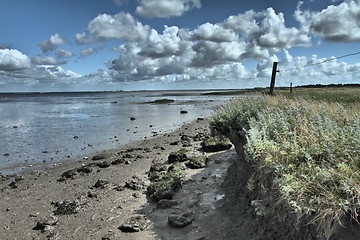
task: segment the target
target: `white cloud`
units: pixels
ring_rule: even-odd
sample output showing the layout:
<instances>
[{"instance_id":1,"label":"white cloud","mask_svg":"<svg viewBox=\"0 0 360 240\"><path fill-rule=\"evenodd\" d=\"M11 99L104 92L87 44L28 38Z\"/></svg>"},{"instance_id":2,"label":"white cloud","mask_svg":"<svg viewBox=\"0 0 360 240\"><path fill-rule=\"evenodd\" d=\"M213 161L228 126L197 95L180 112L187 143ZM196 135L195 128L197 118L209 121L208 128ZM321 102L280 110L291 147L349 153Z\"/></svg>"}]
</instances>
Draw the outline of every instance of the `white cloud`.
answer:
<instances>
[{"instance_id":1,"label":"white cloud","mask_svg":"<svg viewBox=\"0 0 360 240\"><path fill-rule=\"evenodd\" d=\"M0 49L0 70L5 71L12 71L28 69L31 67L31 62L30 58L19 51L15 49Z\"/></svg>"},{"instance_id":2,"label":"white cloud","mask_svg":"<svg viewBox=\"0 0 360 240\"><path fill-rule=\"evenodd\" d=\"M141 48L142 48L139 54L146 57L156 58L160 58L167 57L175 55L176 56L182 55L185 51L189 49L190 42L183 40L179 37L179 28L174 26L172 27L165 26L165 28L162 34L158 34L157 30L152 29L148 38L148 39L140 44Z\"/></svg>"},{"instance_id":3,"label":"white cloud","mask_svg":"<svg viewBox=\"0 0 360 240\"><path fill-rule=\"evenodd\" d=\"M87 29L93 36L104 39L117 39L130 42L137 42L145 40L148 36L151 28L150 27L139 22L132 16L128 13L122 13L122 12L113 16L106 14L99 15L89 23ZM76 35L77 42L82 43L91 42L89 38L85 38L84 32L79 35Z\"/></svg>"},{"instance_id":4,"label":"white cloud","mask_svg":"<svg viewBox=\"0 0 360 240\"><path fill-rule=\"evenodd\" d=\"M61 61L61 62L56 59L52 57L47 56L43 57L45 56L36 55L32 60L33 63L37 65L61 65L67 63L63 61Z\"/></svg>"},{"instance_id":5,"label":"white cloud","mask_svg":"<svg viewBox=\"0 0 360 240\"><path fill-rule=\"evenodd\" d=\"M328 41L335 42L360 42L360 1L346 1L337 6L332 5L321 11L322 12L313 13L311 21L309 25L311 30L318 36Z\"/></svg>"},{"instance_id":6,"label":"white cloud","mask_svg":"<svg viewBox=\"0 0 360 240\"><path fill-rule=\"evenodd\" d=\"M278 51L283 48L290 48L294 46L309 46L311 42L311 38L304 32L294 27L290 28L286 27L283 13L276 13L273 8L268 8L267 10L260 12L255 12L252 10L247 11L246 13L235 16L231 16L222 24L223 26L241 34L251 42L253 46L259 46L266 49L274 51Z\"/></svg>"},{"instance_id":7,"label":"white cloud","mask_svg":"<svg viewBox=\"0 0 360 240\"><path fill-rule=\"evenodd\" d=\"M73 56L74 56L76 55L72 52L64 49L61 49L61 48L57 50L57 57L60 58L69 58Z\"/></svg>"},{"instance_id":8,"label":"white cloud","mask_svg":"<svg viewBox=\"0 0 360 240\"><path fill-rule=\"evenodd\" d=\"M97 43L97 42L101 40L96 37L91 35L90 36L86 36L88 35L84 32L80 33L77 33L75 36L75 40L78 45L89 44Z\"/></svg>"},{"instance_id":9,"label":"white cloud","mask_svg":"<svg viewBox=\"0 0 360 240\"><path fill-rule=\"evenodd\" d=\"M55 34L51 36L49 40L46 40L40 43L39 42L39 46L44 53L46 53L55 49L57 46L67 44L68 42L67 40L63 39L58 35L60 34Z\"/></svg>"},{"instance_id":10,"label":"white cloud","mask_svg":"<svg viewBox=\"0 0 360 240\"><path fill-rule=\"evenodd\" d=\"M212 66L226 63L230 61L241 61L241 56L245 51L245 42L224 42L220 43L205 41L199 41L194 44L192 48L195 53L191 63L192 66L197 67L210 67Z\"/></svg>"},{"instance_id":11,"label":"white cloud","mask_svg":"<svg viewBox=\"0 0 360 240\"><path fill-rule=\"evenodd\" d=\"M194 8L200 8L201 4L200 0L140 0L140 5L136 9L136 13L141 16L147 18L167 18L175 16L182 16L186 12Z\"/></svg>"},{"instance_id":12,"label":"white cloud","mask_svg":"<svg viewBox=\"0 0 360 240\"><path fill-rule=\"evenodd\" d=\"M87 47L89 48L80 51L80 55L83 57L86 57L91 55L95 53L96 52L98 51L94 48L90 47Z\"/></svg>"},{"instance_id":13,"label":"white cloud","mask_svg":"<svg viewBox=\"0 0 360 240\"><path fill-rule=\"evenodd\" d=\"M226 29L221 26L217 24L212 24L208 22L204 24L203 24L196 29L190 33L191 39L192 40L204 40L216 42L229 42L236 41L240 38L234 32L228 29Z\"/></svg>"},{"instance_id":14,"label":"white cloud","mask_svg":"<svg viewBox=\"0 0 360 240\"><path fill-rule=\"evenodd\" d=\"M272 56L259 62L256 68L257 71L256 76L256 77L265 78L270 78L271 74L272 74L273 62L277 62L279 61L277 56L276 55L272 55Z\"/></svg>"},{"instance_id":15,"label":"white cloud","mask_svg":"<svg viewBox=\"0 0 360 240\"><path fill-rule=\"evenodd\" d=\"M259 12L255 12L254 10L249 10L243 14L239 14L235 16L229 16L225 22L223 24L224 27L230 29L243 35L243 36L247 37L256 32L260 31L260 29L258 25L257 18L263 15L263 14Z\"/></svg>"}]
</instances>

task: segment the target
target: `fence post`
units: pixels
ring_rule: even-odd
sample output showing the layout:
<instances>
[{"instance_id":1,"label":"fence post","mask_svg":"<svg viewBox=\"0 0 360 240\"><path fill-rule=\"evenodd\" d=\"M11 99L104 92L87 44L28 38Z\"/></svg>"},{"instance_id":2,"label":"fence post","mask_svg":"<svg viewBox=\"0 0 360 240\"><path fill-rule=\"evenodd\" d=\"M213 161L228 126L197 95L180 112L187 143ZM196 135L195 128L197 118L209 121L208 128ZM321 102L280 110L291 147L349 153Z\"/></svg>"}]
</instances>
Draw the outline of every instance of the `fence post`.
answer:
<instances>
[{"instance_id":1,"label":"fence post","mask_svg":"<svg viewBox=\"0 0 360 240\"><path fill-rule=\"evenodd\" d=\"M270 95L273 96L273 94L275 83L276 74L277 70L277 66L278 62L274 62L273 65L272 75L271 79L270 88Z\"/></svg>"}]
</instances>

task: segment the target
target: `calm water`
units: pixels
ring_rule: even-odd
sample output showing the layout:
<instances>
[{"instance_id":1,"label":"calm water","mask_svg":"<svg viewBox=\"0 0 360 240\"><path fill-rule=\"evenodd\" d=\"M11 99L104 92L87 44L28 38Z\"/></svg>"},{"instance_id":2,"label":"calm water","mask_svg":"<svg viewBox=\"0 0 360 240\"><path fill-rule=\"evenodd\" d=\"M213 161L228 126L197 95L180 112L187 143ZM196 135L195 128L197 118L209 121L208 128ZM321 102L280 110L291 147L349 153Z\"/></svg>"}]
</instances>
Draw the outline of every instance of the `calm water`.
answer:
<instances>
[{"instance_id":1,"label":"calm water","mask_svg":"<svg viewBox=\"0 0 360 240\"><path fill-rule=\"evenodd\" d=\"M0 172L5 174L18 171L25 168L57 164L67 158L73 158L90 155L98 151L111 148L147 137L151 137L155 131L161 134L174 130L185 122L189 122L201 117L209 117L216 106L223 104L230 97L218 96L200 96L201 91L156 91L150 92L83 93L20 94L0 94ZM141 104L145 102L164 98L174 99L175 103L167 104ZM181 109L187 110L189 114L180 114ZM136 121L131 121L129 117L135 117Z\"/></svg>"}]
</instances>

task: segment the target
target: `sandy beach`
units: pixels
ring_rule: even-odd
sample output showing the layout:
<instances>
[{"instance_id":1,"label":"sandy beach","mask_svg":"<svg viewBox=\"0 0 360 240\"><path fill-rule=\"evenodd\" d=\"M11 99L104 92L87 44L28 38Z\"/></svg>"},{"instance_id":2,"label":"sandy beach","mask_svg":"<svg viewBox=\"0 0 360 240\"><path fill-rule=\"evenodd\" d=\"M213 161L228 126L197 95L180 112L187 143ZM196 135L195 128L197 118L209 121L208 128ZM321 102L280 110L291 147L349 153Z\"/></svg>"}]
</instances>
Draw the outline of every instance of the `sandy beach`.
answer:
<instances>
[{"instance_id":1,"label":"sandy beach","mask_svg":"<svg viewBox=\"0 0 360 240\"><path fill-rule=\"evenodd\" d=\"M236 159L236 153L232 150L210 154L201 152L201 136L209 135L208 120L199 119L196 121L185 125L172 133L132 143L119 148L99 153L94 156L89 156L73 161L64 162L61 166L37 170L29 170L18 175L2 176L0 191L0 212L0 239L218 239L214 233L218 227L212 216L224 197L221 186L231 159ZM185 169L186 175L181 188L173 198L174 207L160 207L146 195L146 188L149 184L148 173L152 163L166 163L169 154L182 148L190 150L209 156L207 167L200 169ZM124 232L118 228L130 218L142 215L146 219L147 225L146 229L131 233ZM186 214L191 223L186 227L182 228L169 226L168 217L175 214ZM130 187L126 185L134 179L140 182L140 187Z\"/></svg>"}]
</instances>

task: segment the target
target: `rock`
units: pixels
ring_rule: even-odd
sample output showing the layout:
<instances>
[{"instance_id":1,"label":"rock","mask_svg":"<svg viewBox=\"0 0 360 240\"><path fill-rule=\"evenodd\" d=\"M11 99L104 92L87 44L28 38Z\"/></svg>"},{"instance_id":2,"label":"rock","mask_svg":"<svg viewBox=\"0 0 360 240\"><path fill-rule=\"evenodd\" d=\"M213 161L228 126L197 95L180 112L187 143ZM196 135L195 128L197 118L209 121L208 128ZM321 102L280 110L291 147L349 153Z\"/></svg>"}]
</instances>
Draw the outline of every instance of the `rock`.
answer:
<instances>
[{"instance_id":1,"label":"rock","mask_svg":"<svg viewBox=\"0 0 360 240\"><path fill-rule=\"evenodd\" d=\"M151 165L150 170L150 172L157 172L166 171L167 169L166 165L161 163L153 163L155 164Z\"/></svg>"},{"instance_id":2,"label":"rock","mask_svg":"<svg viewBox=\"0 0 360 240\"><path fill-rule=\"evenodd\" d=\"M97 193L90 191L88 193L88 197L91 198L96 198L98 196Z\"/></svg>"},{"instance_id":3,"label":"rock","mask_svg":"<svg viewBox=\"0 0 360 240\"><path fill-rule=\"evenodd\" d=\"M101 168L106 168L110 167L111 164L110 163L105 161L102 161L98 163L97 166Z\"/></svg>"},{"instance_id":4,"label":"rock","mask_svg":"<svg viewBox=\"0 0 360 240\"><path fill-rule=\"evenodd\" d=\"M124 191L126 189L125 186L117 186L113 188L114 190L119 191Z\"/></svg>"},{"instance_id":5,"label":"rock","mask_svg":"<svg viewBox=\"0 0 360 240\"><path fill-rule=\"evenodd\" d=\"M55 216L51 215L51 216L46 217L38 221L36 227L33 229L38 230L40 230L44 232L47 231L52 230L53 228L52 226L57 224L58 222L58 218Z\"/></svg>"},{"instance_id":6,"label":"rock","mask_svg":"<svg viewBox=\"0 0 360 240\"><path fill-rule=\"evenodd\" d=\"M157 208L160 209L165 209L170 208L179 204L177 201L173 200L165 199L161 199L157 204Z\"/></svg>"},{"instance_id":7,"label":"rock","mask_svg":"<svg viewBox=\"0 0 360 240\"><path fill-rule=\"evenodd\" d=\"M168 145L174 146L179 144L179 141L175 141L173 142L172 142Z\"/></svg>"},{"instance_id":8,"label":"rock","mask_svg":"<svg viewBox=\"0 0 360 240\"><path fill-rule=\"evenodd\" d=\"M93 160L99 160L108 158L108 154L104 153L99 153L101 154L94 155L92 159Z\"/></svg>"},{"instance_id":9,"label":"rock","mask_svg":"<svg viewBox=\"0 0 360 240\"><path fill-rule=\"evenodd\" d=\"M179 162L183 162L188 160L187 157L188 150L184 149L181 149L178 151L170 153L170 155L168 157L168 161L171 165L171 163Z\"/></svg>"},{"instance_id":10,"label":"rock","mask_svg":"<svg viewBox=\"0 0 360 240\"><path fill-rule=\"evenodd\" d=\"M72 201L73 202L65 200L64 202L59 202L54 205L58 208L54 211L55 216L56 215L67 215L74 214L78 212L79 212L80 208L80 204L78 200Z\"/></svg>"},{"instance_id":11,"label":"rock","mask_svg":"<svg viewBox=\"0 0 360 240\"><path fill-rule=\"evenodd\" d=\"M137 119L134 117L130 117L131 122L132 121L135 121Z\"/></svg>"},{"instance_id":12,"label":"rock","mask_svg":"<svg viewBox=\"0 0 360 240\"><path fill-rule=\"evenodd\" d=\"M145 183L139 176L135 175L134 175L130 181L128 181L125 183L125 187L133 190L138 190L145 189L146 185Z\"/></svg>"},{"instance_id":13,"label":"rock","mask_svg":"<svg viewBox=\"0 0 360 240\"><path fill-rule=\"evenodd\" d=\"M9 153L5 153L5 154L2 155L5 156L7 157L11 155Z\"/></svg>"},{"instance_id":14,"label":"rock","mask_svg":"<svg viewBox=\"0 0 360 240\"><path fill-rule=\"evenodd\" d=\"M64 178L68 179L71 178L73 179L78 173L77 174L77 169L73 169L69 170L61 174L63 175L60 175Z\"/></svg>"},{"instance_id":15,"label":"rock","mask_svg":"<svg viewBox=\"0 0 360 240\"><path fill-rule=\"evenodd\" d=\"M224 139L216 137L210 137L202 142L201 145L204 152L216 152L230 149L232 146L232 145L228 139Z\"/></svg>"},{"instance_id":16,"label":"rock","mask_svg":"<svg viewBox=\"0 0 360 240\"><path fill-rule=\"evenodd\" d=\"M110 234L106 234L103 238L102 236L102 240L112 240L116 239L116 235L113 233L108 233Z\"/></svg>"},{"instance_id":17,"label":"rock","mask_svg":"<svg viewBox=\"0 0 360 240\"><path fill-rule=\"evenodd\" d=\"M89 173L93 171L93 168L89 165L85 165L87 166L83 166L77 169L77 172L84 173Z\"/></svg>"},{"instance_id":18,"label":"rock","mask_svg":"<svg viewBox=\"0 0 360 240\"><path fill-rule=\"evenodd\" d=\"M173 164L168 168L168 172L181 171L186 170L187 167L186 166L184 163L175 163Z\"/></svg>"},{"instance_id":19,"label":"rock","mask_svg":"<svg viewBox=\"0 0 360 240\"><path fill-rule=\"evenodd\" d=\"M105 188L108 183L109 185L109 181L104 179L100 179L95 183L94 187L97 188Z\"/></svg>"},{"instance_id":20,"label":"rock","mask_svg":"<svg viewBox=\"0 0 360 240\"><path fill-rule=\"evenodd\" d=\"M154 196L155 200L159 201L163 199L165 199L169 200L173 199L174 195L175 195L175 191L171 189L167 189L165 190L159 191L154 194Z\"/></svg>"},{"instance_id":21,"label":"rock","mask_svg":"<svg viewBox=\"0 0 360 240\"><path fill-rule=\"evenodd\" d=\"M182 135L181 138L182 141L190 141L190 137L186 135Z\"/></svg>"},{"instance_id":22,"label":"rock","mask_svg":"<svg viewBox=\"0 0 360 240\"><path fill-rule=\"evenodd\" d=\"M123 159L117 159L111 162L112 165L116 165L120 164L125 163L125 160Z\"/></svg>"},{"instance_id":23,"label":"rock","mask_svg":"<svg viewBox=\"0 0 360 240\"><path fill-rule=\"evenodd\" d=\"M199 122L204 121L204 118L199 118L201 117L197 118L196 122Z\"/></svg>"},{"instance_id":24,"label":"rock","mask_svg":"<svg viewBox=\"0 0 360 240\"><path fill-rule=\"evenodd\" d=\"M199 156L194 156L190 157L188 162L186 164L187 167L193 169L205 168L208 158L206 156L202 155L197 155Z\"/></svg>"},{"instance_id":25,"label":"rock","mask_svg":"<svg viewBox=\"0 0 360 240\"><path fill-rule=\"evenodd\" d=\"M191 224L192 222L192 220L184 215L176 215L174 214L168 217L168 222L169 226L177 228L182 228L187 226Z\"/></svg>"},{"instance_id":26,"label":"rock","mask_svg":"<svg viewBox=\"0 0 360 240\"><path fill-rule=\"evenodd\" d=\"M13 181L9 184L10 189L11 188L14 189L19 187L19 184L17 182Z\"/></svg>"},{"instance_id":27,"label":"rock","mask_svg":"<svg viewBox=\"0 0 360 240\"><path fill-rule=\"evenodd\" d=\"M123 158L135 158L136 156L136 155L128 153L127 153L123 155Z\"/></svg>"},{"instance_id":28,"label":"rock","mask_svg":"<svg viewBox=\"0 0 360 240\"><path fill-rule=\"evenodd\" d=\"M185 110L181 110L180 113L181 114L187 114L189 112Z\"/></svg>"},{"instance_id":29,"label":"rock","mask_svg":"<svg viewBox=\"0 0 360 240\"><path fill-rule=\"evenodd\" d=\"M134 216L136 217L132 217L124 222L119 228L122 232L137 232L142 231L146 229L150 226L150 221L145 218L147 217L141 216Z\"/></svg>"}]
</instances>

